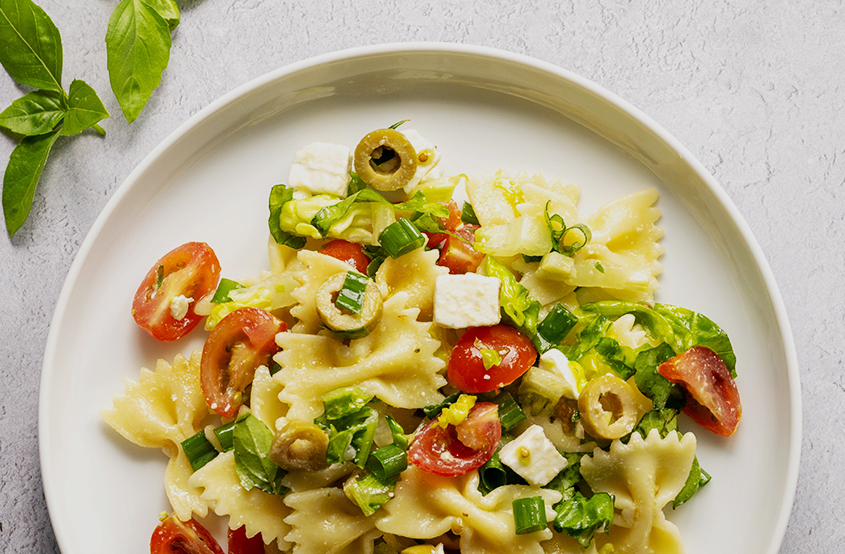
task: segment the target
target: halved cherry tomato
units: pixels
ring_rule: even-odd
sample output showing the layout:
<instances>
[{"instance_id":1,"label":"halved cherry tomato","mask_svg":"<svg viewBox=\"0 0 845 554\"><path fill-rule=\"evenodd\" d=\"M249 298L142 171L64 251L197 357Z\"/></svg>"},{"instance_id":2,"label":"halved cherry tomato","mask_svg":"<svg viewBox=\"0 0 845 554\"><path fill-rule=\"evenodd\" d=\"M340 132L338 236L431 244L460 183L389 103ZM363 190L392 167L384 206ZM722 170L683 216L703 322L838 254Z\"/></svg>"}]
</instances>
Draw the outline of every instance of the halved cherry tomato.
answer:
<instances>
[{"instance_id":1,"label":"halved cherry tomato","mask_svg":"<svg viewBox=\"0 0 845 554\"><path fill-rule=\"evenodd\" d=\"M222 549L210 533L200 524L192 518L185 522L180 521L177 517L171 514L161 521L152 534L150 545L150 554L170 554L182 552L188 554L224 554Z\"/></svg>"},{"instance_id":2,"label":"halved cherry tomato","mask_svg":"<svg viewBox=\"0 0 845 554\"><path fill-rule=\"evenodd\" d=\"M439 416L425 425L417 432L408 452L408 460L423 471L437 475L450 477L463 475L480 467L492 457L499 445L502 431L497 404L482 402L474 405L466 420L456 426L448 425L445 429L433 423L439 420Z\"/></svg>"},{"instance_id":3,"label":"halved cherry tomato","mask_svg":"<svg viewBox=\"0 0 845 554\"><path fill-rule=\"evenodd\" d=\"M265 546L260 533L257 534L251 538L246 538L246 526L242 526L235 530L229 529L228 534L228 554L265 554Z\"/></svg>"},{"instance_id":4,"label":"halved cherry tomato","mask_svg":"<svg viewBox=\"0 0 845 554\"><path fill-rule=\"evenodd\" d=\"M526 372L535 362L537 355L535 347L527 337L515 329L505 324L498 324L494 326L470 328L458 341L451 354L448 364L448 380L452 385L465 392L475 393L488 392L511 383ZM501 361L485 370L481 349L495 351Z\"/></svg>"},{"instance_id":5,"label":"halved cherry tomato","mask_svg":"<svg viewBox=\"0 0 845 554\"><path fill-rule=\"evenodd\" d=\"M353 243L342 239L336 239L327 243L320 249L320 253L330 256L345 262L352 266L359 272L365 274L371 259L365 255L362 244Z\"/></svg>"},{"instance_id":6,"label":"halved cherry tomato","mask_svg":"<svg viewBox=\"0 0 845 554\"><path fill-rule=\"evenodd\" d=\"M742 409L738 390L729 370L721 358L711 349L701 346L695 346L685 352L666 361L659 367L658 372L670 381L678 384L684 389L687 400L684 412L696 422L712 432L724 436L732 436L736 430L742 413Z\"/></svg>"},{"instance_id":7,"label":"halved cherry tomato","mask_svg":"<svg viewBox=\"0 0 845 554\"><path fill-rule=\"evenodd\" d=\"M287 330L286 324L264 310L252 307L237 309L224 317L211 332L203 348L201 360L201 381L204 397L212 410L224 417L233 417L242 401L241 394L252 381L257 367L268 364L272 355L279 350L275 342L276 334Z\"/></svg>"},{"instance_id":8,"label":"halved cherry tomato","mask_svg":"<svg viewBox=\"0 0 845 554\"><path fill-rule=\"evenodd\" d=\"M201 316L194 313L193 305L198 300L215 289L220 275L220 264L213 250L205 243L189 242L171 251L156 262L144 278L135 295L132 307L132 314L137 324L159 341L171 341L182 337L192 330L201 320ZM171 309L172 300L180 295L191 300L186 314L180 319L174 318Z\"/></svg>"},{"instance_id":9,"label":"halved cherry tomato","mask_svg":"<svg viewBox=\"0 0 845 554\"><path fill-rule=\"evenodd\" d=\"M466 225L455 232L455 236L447 236L442 249L437 264L449 269L450 274L464 274L476 271L483 261L485 254L474 249L473 245L475 241L474 230L479 227L472 225Z\"/></svg>"}]
</instances>

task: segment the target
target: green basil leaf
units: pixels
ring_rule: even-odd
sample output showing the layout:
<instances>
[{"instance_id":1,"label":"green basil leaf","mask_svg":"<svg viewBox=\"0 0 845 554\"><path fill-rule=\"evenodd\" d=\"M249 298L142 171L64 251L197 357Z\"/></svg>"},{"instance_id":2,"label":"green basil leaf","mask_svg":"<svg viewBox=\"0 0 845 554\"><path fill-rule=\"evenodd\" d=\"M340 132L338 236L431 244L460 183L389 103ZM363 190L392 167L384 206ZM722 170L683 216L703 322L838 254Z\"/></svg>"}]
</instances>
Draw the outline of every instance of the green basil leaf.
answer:
<instances>
[{"instance_id":1,"label":"green basil leaf","mask_svg":"<svg viewBox=\"0 0 845 554\"><path fill-rule=\"evenodd\" d=\"M269 206L270 214L268 222L270 232L276 242L281 245L296 249L300 249L304 247L307 241L305 237L295 235L282 230L280 226L280 216L283 206L293 198L293 189L281 184L273 187L270 194L269 201Z\"/></svg>"},{"instance_id":2,"label":"green basil leaf","mask_svg":"<svg viewBox=\"0 0 845 554\"><path fill-rule=\"evenodd\" d=\"M0 62L17 82L37 88L59 92L63 91L61 83L63 56L61 37L58 30L48 15L31 0L0 0Z\"/></svg>"},{"instance_id":3,"label":"green basil leaf","mask_svg":"<svg viewBox=\"0 0 845 554\"><path fill-rule=\"evenodd\" d=\"M24 138L13 151L3 178L2 203L8 235L13 236L26 220L31 210L34 193L52 147L59 135L58 130L49 134Z\"/></svg>"},{"instance_id":4,"label":"green basil leaf","mask_svg":"<svg viewBox=\"0 0 845 554\"><path fill-rule=\"evenodd\" d=\"M0 127L18 135L31 136L46 134L54 130L64 117L66 111L61 94L53 91L33 91L12 102L10 106L0 114Z\"/></svg>"},{"instance_id":5,"label":"green basil leaf","mask_svg":"<svg viewBox=\"0 0 845 554\"><path fill-rule=\"evenodd\" d=\"M113 11L109 21L106 37L107 65L111 86L126 119L130 123L136 119L148 101L153 90L160 84L162 73L168 64L171 45L170 29L164 18L148 3L143 0L122 0Z\"/></svg>"},{"instance_id":6,"label":"green basil leaf","mask_svg":"<svg viewBox=\"0 0 845 554\"><path fill-rule=\"evenodd\" d=\"M685 484L673 501L672 506L675 509L692 498L697 491L711 481L711 476L701 468L696 456L695 457L689 474Z\"/></svg>"},{"instance_id":7,"label":"green basil leaf","mask_svg":"<svg viewBox=\"0 0 845 554\"><path fill-rule=\"evenodd\" d=\"M273 433L260 419L247 412L237 418L233 433L233 441L236 470L243 487L246 491L256 488L268 493L276 495L284 495L288 490L280 483L286 472L272 461L269 457L270 447L273 440Z\"/></svg>"},{"instance_id":8,"label":"green basil leaf","mask_svg":"<svg viewBox=\"0 0 845 554\"><path fill-rule=\"evenodd\" d=\"M565 502L569 501L574 495L576 491L575 485L582 480L580 469L581 460L584 454L576 452L574 453L560 452L567 460L567 466L547 484L543 486L543 488L555 490L561 493L562 497L560 501L554 506L556 507Z\"/></svg>"},{"instance_id":9,"label":"green basil leaf","mask_svg":"<svg viewBox=\"0 0 845 554\"><path fill-rule=\"evenodd\" d=\"M176 0L145 0L167 23L171 32L177 27L180 22L181 17L179 8L175 1Z\"/></svg>"},{"instance_id":10,"label":"green basil leaf","mask_svg":"<svg viewBox=\"0 0 845 554\"><path fill-rule=\"evenodd\" d=\"M681 412L686 403L684 392L680 385L672 383L664 377L658 373L659 366L664 362L675 355L671 346L665 343L656 347L643 351L638 354L634 365L636 370L635 381L638 389L651 400L656 410L668 408Z\"/></svg>"},{"instance_id":11,"label":"green basil leaf","mask_svg":"<svg viewBox=\"0 0 845 554\"><path fill-rule=\"evenodd\" d=\"M68 110L65 116L62 134L67 136L77 134L94 125L100 121L110 116L94 89L82 80L75 80L71 83L69 91Z\"/></svg>"}]
</instances>

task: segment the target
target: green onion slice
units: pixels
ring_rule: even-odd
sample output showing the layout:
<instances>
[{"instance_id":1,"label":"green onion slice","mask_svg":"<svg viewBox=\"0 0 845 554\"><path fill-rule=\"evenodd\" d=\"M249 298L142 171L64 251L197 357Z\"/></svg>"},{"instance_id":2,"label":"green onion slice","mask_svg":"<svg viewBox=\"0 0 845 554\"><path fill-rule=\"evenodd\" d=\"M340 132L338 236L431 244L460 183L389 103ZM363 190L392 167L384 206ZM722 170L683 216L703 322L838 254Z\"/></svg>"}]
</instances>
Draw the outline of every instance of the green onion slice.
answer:
<instances>
[{"instance_id":1,"label":"green onion slice","mask_svg":"<svg viewBox=\"0 0 845 554\"><path fill-rule=\"evenodd\" d=\"M244 286L237 282L226 278L221 278L220 282L214 295L210 301L215 304L220 304L233 301L228 294L233 290L244 288Z\"/></svg>"},{"instance_id":2,"label":"green onion slice","mask_svg":"<svg viewBox=\"0 0 845 554\"><path fill-rule=\"evenodd\" d=\"M571 227L567 227L561 239L560 246L561 253L568 256L572 256L576 252L585 246L591 239L591 232L587 226L583 224L577 224ZM580 232L582 236L582 241L578 242L577 241L568 246L563 244L563 240L564 236L573 231Z\"/></svg>"},{"instance_id":3,"label":"green onion slice","mask_svg":"<svg viewBox=\"0 0 845 554\"><path fill-rule=\"evenodd\" d=\"M367 463L367 467L379 480L383 482L393 477L398 475L408 467L408 461L406 452L400 447L394 444L391 444L380 448L370 453Z\"/></svg>"},{"instance_id":4,"label":"green onion slice","mask_svg":"<svg viewBox=\"0 0 845 554\"><path fill-rule=\"evenodd\" d=\"M396 130L398 127L407 122L411 120L409 119L405 119L397 122L388 127L389 129Z\"/></svg>"},{"instance_id":5,"label":"green onion slice","mask_svg":"<svg viewBox=\"0 0 845 554\"><path fill-rule=\"evenodd\" d=\"M367 276L354 271L348 271L343 286L339 292L335 303L338 308L342 308L354 313L360 313L363 307L365 295L365 291L368 281Z\"/></svg>"},{"instance_id":6,"label":"green onion slice","mask_svg":"<svg viewBox=\"0 0 845 554\"><path fill-rule=\"evenodd\" d=\"M510 393L505 391L500 393L491 400L499 406L498 413L503 431L506 432L523 422L527 420L526 415L514 399Z\"/></svg>"},{"instance_id":7,"label":"green onion slice","mask_svg":"<svg viewBox=\"0 0 845 554\"><path fill-rule=\"evenodd\" d=\"M230 451L234 448L233 439L233 433L235 424L235 420L213 430L224 452Z\"/></svg>"},{"instance_id":8,"label":"green onion slice","mask_svg":"<svg viewBox=\"0 0 845 554\"><path fill-rule=\"evenodd\" d=\"M512 504L516 531L516 534L526 534L535 532L547 528L547 523L544 499L540 496L515 499Z\"/></svg>"},{"instance_id":9,"label":"green onion slice","mask_svg":"<svg viewBox=\"0 0 845 554\"><path fill-rule=\"evenodd\" d=\"M472 206L469 202L464 202L462 209L461 217L461 221L466 224L477 225L481 225L476 215Z\"/></svg>"},{"instance_id":10,"label":"green onion slice","mask_svg":"<svg viewBox=\"0 0 845 554\"><path fill-rule=\"evenodd\" d=\"M214 446L206 438L204 430L200 430L199 432L185 440L181 443L184 452L193 470L197 471L216 457L218 453Z\"/></svg>"},{"instance_id":11,"label":"green onion slice","mask_svg":"<svg viewBox=\"0 0 845 554\"><path fill-rule=\"evenodd\" d=\"M560 344L574 327L578 323L578 318L561 304L557 303L550 311L537 328L537 332L542 335L544 339L553 344Z\"/></svg>"},{"instance_id":12,"label":"green onion slice","mask_svg":"<svg viewBox=\"0 0 845 554\"><path fill-rule=\"evenodd\" d=\"M379 242L385 249L391 258L398 258L412 251L422 247L426 244L426 238L414 225L411 221L404 217L386 227L379 237Z\"/></svg>"}]
</instances>

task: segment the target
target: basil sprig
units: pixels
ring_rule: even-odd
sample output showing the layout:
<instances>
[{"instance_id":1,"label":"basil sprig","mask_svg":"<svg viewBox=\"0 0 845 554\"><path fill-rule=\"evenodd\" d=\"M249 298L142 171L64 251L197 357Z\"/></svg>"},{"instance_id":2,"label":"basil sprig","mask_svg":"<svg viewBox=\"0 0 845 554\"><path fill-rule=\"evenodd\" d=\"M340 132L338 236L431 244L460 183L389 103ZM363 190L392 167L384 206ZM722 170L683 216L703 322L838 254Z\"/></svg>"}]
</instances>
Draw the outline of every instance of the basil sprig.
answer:
<instances>
[{"instance_id":1,"label":"basil sprig","mask_svg":"<svg viewBox=\"0 0 845 554\"><path fill-rule=\"evenodd\" d=\"M233 437L234 455L236 467L236 472L244 489L248 491L255 488L274 495L284 496L289 490L280 483L286 472L272 461L269 456L270 449L273 439L273 433L261 420L246 411L238 417L234 426Z\"/></svg>"},{"instance_id":2,"label":"basil sprig","mask_svg":"<svg viewBox=\"0 0 845 554\"><path fill-rule=\"evenodd\" d=\"M168 64L171 45L171 32L178 24L181 16L175 0L122 0L115 8L110 17L106 36L107 66L112 90L128 123L132 124L148 101L152 92L161 83L161 75Z\"/></svg>"},{"instance_id":3,"label":"basil sprig","mask_svg":"<svg viewBox=\"0 0 845 554\"><path fill-rule=\"evenodd\" d=\"M16 100L0 114L0 127L21 138L11 155L3 177L2 204L8 233L12 237L26 220L31 210L35 190L47 161L50 152L58 137L75 135L90 127L103 136L106 132L96 123L110 116L95 91L82 80L74 80L66 92L62 85L63 50L59 31L49 16L31 0L0 0L0 62L16 82L39 89L28 93Z\"/></svg>"}]
</instances>

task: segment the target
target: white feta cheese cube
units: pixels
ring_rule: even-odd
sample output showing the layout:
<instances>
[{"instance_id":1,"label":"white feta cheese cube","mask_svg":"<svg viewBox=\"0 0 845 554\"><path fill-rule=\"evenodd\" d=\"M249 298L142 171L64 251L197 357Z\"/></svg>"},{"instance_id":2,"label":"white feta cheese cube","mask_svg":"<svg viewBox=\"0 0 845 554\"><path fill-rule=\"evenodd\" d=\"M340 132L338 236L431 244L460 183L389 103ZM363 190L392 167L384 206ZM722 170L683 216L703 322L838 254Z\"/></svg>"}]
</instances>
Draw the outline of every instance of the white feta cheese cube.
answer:
<instances>
[{"instance_id":1,"label":"white feta cheese cube","mask_svg":"<svg viewBox=\"0 0 845 554\"><path fill-rule=\"evenodd\" d=\"M346 198L352 164L351 150L346 146L333 144L316 142L302 148L294 156L288 179L288 186L297 191L302 191L312 194L329 194Z\"/></svg>"},{"instance_id":2,"label":"white feta cheese cube","mask_svg":"<svg viewBox=\"0 0 845 554\"><path fill-rule=\"evenodd\" d=\"M170 307L170 313L174 320L180 321L186 317L189 308L189 304L193 302L193 298L182 295L178 295L171 300Z\"/></svg>"},{"instance_id":3,"label":"white feta cheese cube","mask_svg":"<svg viewBox=\"0 0 845 554\"><path fill-rule=\"evenodd\" d=\"M438 276L435 283L433 317L435 323L441 326L456 329L479 326L488 326L497 324L500 320L499 290L501 283L497 278L468 273L469 274L445 275Z\"/></svg>"},{"instance_id":4,"label":"white feta cheese cube","mask_svg":"<svg viewBox=\"0 0 845 554\"><path fill-rule=\"evenodd\" d=\"M543 486L547 484L567 466L567 461L557 450L552 443L545 435L541 426L535 424L531 426L515 439L501 448L499 455L500 461L526 480L530 484L537 486Z\"/></svg>"},{"instance_id":5,"label":"white feta cheese cube","mask_svg":"<svg viewBox=\"0 0 845 554\"><path fill-rule=\"evenodd\" d=\"M568 358L559 350L552 348L541 355L538 364L539 368L548 371L561 378L565 381L564 396L575 401L579 398L580 392L577 379L572 370Z\"/></svg>"},{"instance_id":6,"label":"white feta cheese cube","mask_svg":"<svg viewBox=\"0 0 845 554\"><path fill-rule=\"evenodd\" d=\"M423 179L430 175L433 177L437 177L437 172L432 173L435 168L439 163L441 156L436 146L424 138L414 129L404 129L398 129L412 145L417 155L417 165L415 173L411 180L403 187L404 191L409 194L414 190Z\"/></svg>"}]
</instances>

